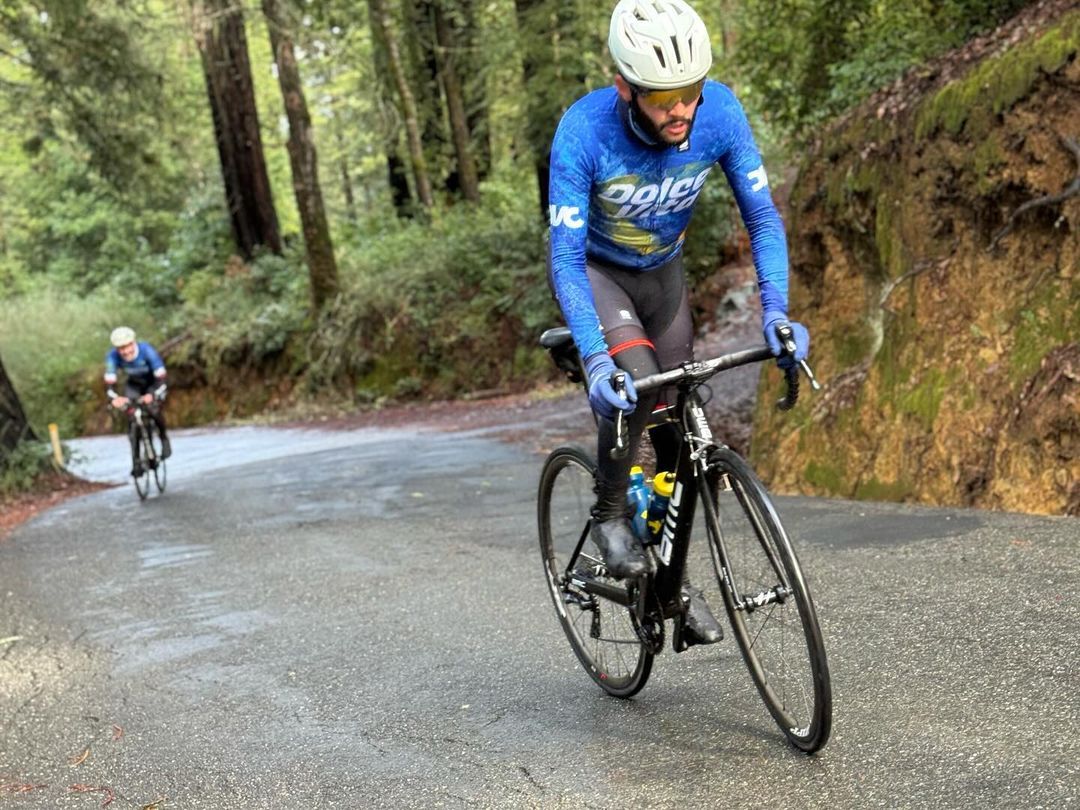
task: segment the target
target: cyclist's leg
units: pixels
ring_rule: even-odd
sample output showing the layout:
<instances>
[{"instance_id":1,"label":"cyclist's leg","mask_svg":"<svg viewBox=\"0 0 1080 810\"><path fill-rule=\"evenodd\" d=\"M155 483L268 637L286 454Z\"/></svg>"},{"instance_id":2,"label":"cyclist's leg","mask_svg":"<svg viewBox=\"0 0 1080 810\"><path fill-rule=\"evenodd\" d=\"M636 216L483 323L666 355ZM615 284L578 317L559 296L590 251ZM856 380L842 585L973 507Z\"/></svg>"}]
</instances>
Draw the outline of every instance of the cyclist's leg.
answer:
<instances>
[{"instance_id":1,"label":"cyclist's leg","mask_svg":"<svg viewBox=\"0 0 1080 810\"><path fill-rule=\"evenodd\" d=\"M656 289L643 289L641 310L645 327L651 336L658 370L669 370L693 359L693 325L681 259L677 259L659 271L667 276L645 278L646 284ZM713 643L723 638L722 627L711 612L700 590L693 586L684 569L683 594L688 603L683 639L688 645ZM657 457L657 470L676 470L681 439L677 427L671 423L664 422L651 428L649 434ZM655 404L656 409L674 405L675 390L660 391ZM661 302L660 306L649 307L645 302Z\"/></svg>"},{"instance_id":2,"label":"cyclist's leg","mask_svg":"<svg viewBox=\"0 0 1080 810\"><path fill-rule=\"evenodd\" d=\"M128 420L128 434L132 457L132 475L135 476L141 475L143 471L140 452L138 431L134 419L129 417ZM141 393L138 387L133 384L131 380L126 380L124 388L124 396L131 401L134 406Z\"/></svg>"},{"instance_id":3,"label":"cyclist's leg","mask_svg":"<svg viewBox=\"0 0 1080 810\"><path fill-rule=\"evenodd\" d=\"M168 436L161 402L155 400L147 406L147 411L152 419L158 431L161 442L161 458L168 458L171 454L171 448ZM137 393L136 396L142 396L153 393L158 383L152 378L129 381L129 383Z\"/></svg>"},{"instance_id":4,"label":"cyclist's leg","mask_svg":"<svg viewBox=\"0 0 1080 810\"><path fill-rule=\"evenodd\" d=\"M620 458L611 458L616 439L614 421L606 419L598 419L598 467L596 477L596 503L593 509L594 522L593 539L604 555L610 571L616 576L632 576L652 569L652 560L630 528L626 493L629 469L635 457L655 396L651 393L639 396L636 409L626 420L630 452ZM632 297L634 276L641 275L637 271L603 267L589 262L587 272L607 346L615 363L636 378L657 370L656 362Z\"/></svg>"},{"instance_id":5,"label":"cyclist's leg","mask_svg":"<svg viewBox=\"0 0 1080 810\"><path fill-rule=\"evenodd\" d=\"M170 457L171 453L171 447L169 438L166 429L163 402L156 401L149 408L150 414L158 430L161 441L161 455L162 459L166 459Z\"/></svg>"},{"instance_id":6,"label":"cyclist's leg","mask_svg":"<svg viewBox=\"0 0 1080 810\"><path fill-rule=\"evenodd\" d=\"M645 272L607 267L591 262L587 265L587 272L609 352L617 365L636 379L677 365L692 356L692 328L681 261L677 259L655 270ZM646 425L657 402L658 392L641 393L634 412L627 421L631 451L624 459L610 459L610 450L614 445L613 425L602 425L599 446L599 477L623 487Z\"/></svg>"}]
</instances>

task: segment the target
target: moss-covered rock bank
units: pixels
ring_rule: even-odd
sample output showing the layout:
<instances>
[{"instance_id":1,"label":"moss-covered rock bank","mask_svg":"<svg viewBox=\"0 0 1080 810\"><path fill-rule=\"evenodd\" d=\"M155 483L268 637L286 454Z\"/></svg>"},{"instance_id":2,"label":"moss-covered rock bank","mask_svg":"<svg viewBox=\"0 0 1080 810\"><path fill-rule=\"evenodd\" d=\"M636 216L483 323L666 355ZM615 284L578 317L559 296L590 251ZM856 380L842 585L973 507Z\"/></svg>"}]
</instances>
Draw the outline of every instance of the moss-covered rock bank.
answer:
<instances>
[{"instance_id":1,"label":"moss-covered rock bank","mask_svg":"<svg viewBox=\"0 0 1080 810\"><path fill-rule=\"evenodd\" d=\"M777 393L775 375L764 376L754 428L754 462L776 489L845 497L902 500L1059 514L1080 514L1080 193L1067 196L1080 174L1080 15L1074 2L1039 2L991 36L879 95L823 135L805 162L791 199L792 313L812 326L812 360L826 390L808 397L789 415L768 408ZM1022 207L1033 200L1063 198Z\"/></svg>"}]
</instances>

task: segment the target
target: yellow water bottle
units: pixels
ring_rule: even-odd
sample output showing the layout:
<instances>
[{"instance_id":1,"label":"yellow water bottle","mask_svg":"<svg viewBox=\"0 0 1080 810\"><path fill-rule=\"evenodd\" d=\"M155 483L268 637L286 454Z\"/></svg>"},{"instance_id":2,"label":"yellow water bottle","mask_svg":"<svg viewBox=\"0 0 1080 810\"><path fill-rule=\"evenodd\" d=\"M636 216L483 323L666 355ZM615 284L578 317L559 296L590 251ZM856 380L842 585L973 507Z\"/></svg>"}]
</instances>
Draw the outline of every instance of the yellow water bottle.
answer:
<instances>
[{"instance_id":1,"label":"yellow water bottle","mask_svg":"<svg viewBox=\"0 0 1080 810\"><path fill-rule=\"evenodd\" d=\"M653 480L653 488L649 503L646 521L651 544L659 542L661 536L670 498L674 489L675 474L671 472L657 472Z\"/></svg>"}]
</instances>

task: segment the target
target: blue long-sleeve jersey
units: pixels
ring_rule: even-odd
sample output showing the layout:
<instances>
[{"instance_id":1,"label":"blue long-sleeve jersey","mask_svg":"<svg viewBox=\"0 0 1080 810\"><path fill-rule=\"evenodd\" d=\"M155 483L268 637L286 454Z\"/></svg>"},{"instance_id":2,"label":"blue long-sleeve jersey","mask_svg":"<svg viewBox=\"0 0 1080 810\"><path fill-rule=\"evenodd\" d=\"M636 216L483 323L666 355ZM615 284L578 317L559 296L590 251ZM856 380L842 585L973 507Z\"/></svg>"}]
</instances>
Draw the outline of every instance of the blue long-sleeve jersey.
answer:
<instances>
[{"instance_id":1,"label":"blue long-sleeve jersey","mask_svg":"<svg viewBox=\"0 0 1080 810\"><path fill-rule=\"evenodd\" d=\"M104 380L109 388L116 383L118 372L123 371L129 381L138 387L147 388L156 381L163 382L166 375L166 367L158 352L147 342L137 342L137 355L129 362L125 362L115 347L106 354Z\"/></svg>"},{"instance_id":2,"label":"blue long-sleeve jersey","mask_svg":"<svg viewBox=\"0 0 1080 810\"><path fill-rule=\"evenodd\" d=\"M689 139L681 146L650 145L632 131L615 87L594 91L575 102L561 119L553 142L549 191L552 274L556 295L582 358L606 349L585 267L587 256L605 264L647 272L668 262L681 251L693 206L712 167L719 163L727 178L749 234L764 310L788 311L788 255L783 223L772 201L765 170L742 107L728 86L707 80Z\"/></svg>"}]
</instances>

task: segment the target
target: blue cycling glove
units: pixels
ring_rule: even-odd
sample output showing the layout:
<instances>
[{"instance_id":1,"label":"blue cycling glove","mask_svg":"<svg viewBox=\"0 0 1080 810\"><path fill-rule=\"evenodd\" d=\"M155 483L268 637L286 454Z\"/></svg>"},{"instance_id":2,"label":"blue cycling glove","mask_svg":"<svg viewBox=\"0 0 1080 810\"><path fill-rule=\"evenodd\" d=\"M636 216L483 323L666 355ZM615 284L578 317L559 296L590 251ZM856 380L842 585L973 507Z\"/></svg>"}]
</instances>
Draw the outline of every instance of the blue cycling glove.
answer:
<instances>
[{"instance_id":1,"label":"blue cycling glove","mask_svg":"<svg viewBox=\"0 0 1080 810\"><path fill-rule=\"evenodd\" d=\"M778 357L777 365L781 368L786 369L791 367L808 356L810 338L807 329L802 325L796 322L789 322L786 313L778 310L769 310L764 313L763 318L765 340L774 356ZM795 355L786 354L779 338L776 333L776 326L784 324L790 325L796 346Z\"/></svg>"},{"instance_id":2,"label":"blue cycling glove","mask_svg":"<svg viewBox=\"0 0 1080 810\"><path fill-rule=\"evenodd\" d=\"M598 352L585 359L585 364L588 381L588 398L593 411L600 417L611 419L617 409L630 413L634 410L637 397L630 374L625 374L626 392L625 400L614 390L611 379L612 373L618 369L607 352Z\"/></svg>"}]
</instances>

